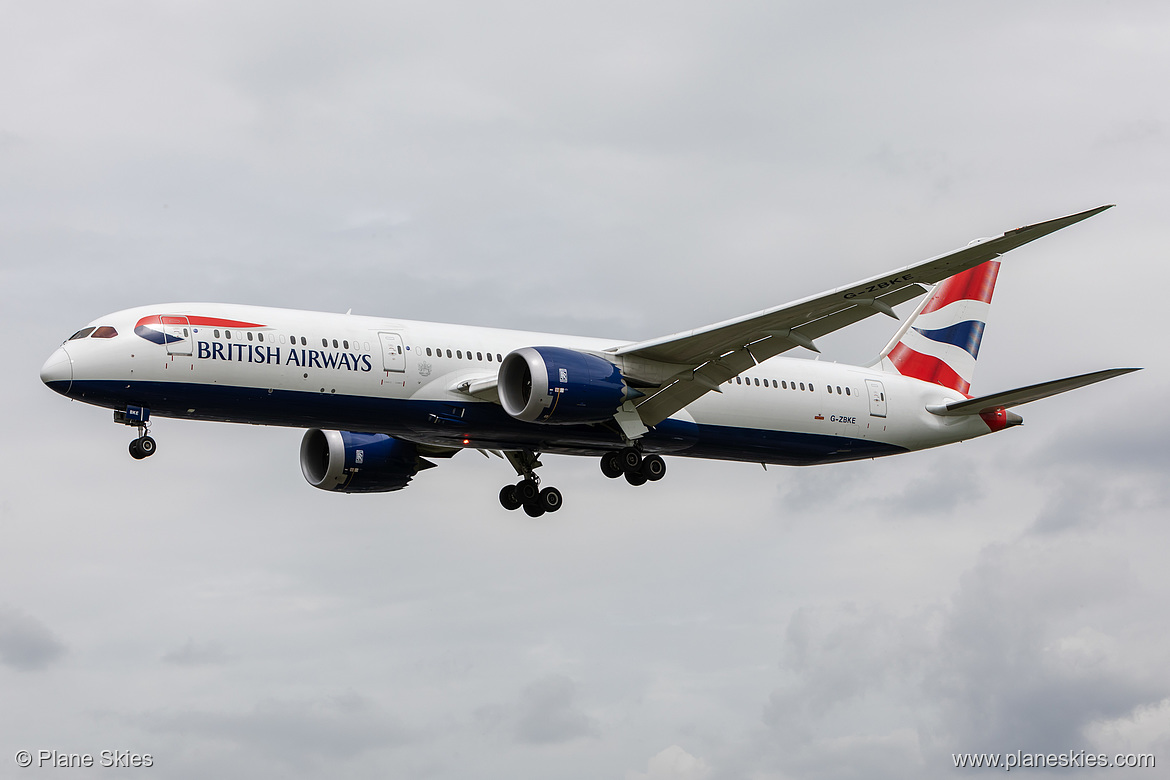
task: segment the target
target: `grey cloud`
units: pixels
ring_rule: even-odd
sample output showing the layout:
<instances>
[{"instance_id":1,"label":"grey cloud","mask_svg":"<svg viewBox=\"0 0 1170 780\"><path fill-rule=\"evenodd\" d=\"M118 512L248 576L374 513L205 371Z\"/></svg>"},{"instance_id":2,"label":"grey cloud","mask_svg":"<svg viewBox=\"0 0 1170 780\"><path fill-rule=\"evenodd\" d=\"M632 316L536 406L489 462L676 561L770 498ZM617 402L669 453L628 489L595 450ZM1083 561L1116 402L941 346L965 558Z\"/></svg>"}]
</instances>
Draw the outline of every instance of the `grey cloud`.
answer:
<instances>
[{"instance_id":1,"label":"grey cloud","mask_svg":"<svg viewBox=\"0 0 1170 780\"><path fill-rule=\"evenodd\" d=\"M597 723L577 703L577 690L575 682L567 676L552 674L534 681L523 689L515 703L506 705L491 705L479 708L476 712L476 719L485 731L492 732L508 730L518 742L530 744L556 744L586 737L595 737L599 735Z\"/></svg>"},{"instance_id":2,"label":"grey cloud","mask_svg":"<svg viewBox=\"0 0 1170 780\"><path fill-rule=\"evenodd\" d=\"M163 662L183 666L219 665L227 662L231 657L220 643L212 641L197 644L190 636L183 645L165 654L162 658Z\"/></svg>"},{"instance_id":3,"label":"grey cloud","mask_svg":"<svg viewBox=\"0 0 1170 780\"><path fill-rule=\"evenodd\" d=\"M139 725L147 731L207 739L230 744L242 750L258 751L291 763L303 758L343 759L351 758L363 752L405 744L417 736L369 699L353 693L308 700L264 700L248 711L185 711L152 713L138 717Z\"/></svg>"},{"instance_id":4,"label":"grey cloud","mask_svg":"<svg viewBox=\"0 0 1170 780\"><path fill-rule=\"evenodd\" d=\"M21 671L32 671L43 670L61 658L66 651L65 645L39 620L15 608L6 605L0 607L0 663Z\"/></svg>"}]
</instances>

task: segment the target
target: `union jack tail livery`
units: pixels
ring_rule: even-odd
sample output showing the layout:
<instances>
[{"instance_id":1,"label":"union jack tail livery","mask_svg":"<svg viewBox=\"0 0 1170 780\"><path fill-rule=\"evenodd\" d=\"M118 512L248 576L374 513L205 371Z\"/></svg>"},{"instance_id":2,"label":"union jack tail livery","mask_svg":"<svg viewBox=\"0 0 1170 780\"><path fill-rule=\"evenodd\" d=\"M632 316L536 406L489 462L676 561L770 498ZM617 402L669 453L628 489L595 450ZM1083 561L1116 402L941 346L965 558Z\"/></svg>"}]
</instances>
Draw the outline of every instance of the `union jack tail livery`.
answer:
<instances>
[{"instance_id":1,"label":"union jack tail livery","mask_svg":"<svg viewBox=\"0 0 1170 780\"><path fill-rule=\"evenodd\" d=\"M953 389L965 395L969 394L979 348L989 311L1000 262L992 260L950 277L938 284L919 309L906 323L882 353L880 363L883 370L896 373Z\"/></svg>"}]
</instances>

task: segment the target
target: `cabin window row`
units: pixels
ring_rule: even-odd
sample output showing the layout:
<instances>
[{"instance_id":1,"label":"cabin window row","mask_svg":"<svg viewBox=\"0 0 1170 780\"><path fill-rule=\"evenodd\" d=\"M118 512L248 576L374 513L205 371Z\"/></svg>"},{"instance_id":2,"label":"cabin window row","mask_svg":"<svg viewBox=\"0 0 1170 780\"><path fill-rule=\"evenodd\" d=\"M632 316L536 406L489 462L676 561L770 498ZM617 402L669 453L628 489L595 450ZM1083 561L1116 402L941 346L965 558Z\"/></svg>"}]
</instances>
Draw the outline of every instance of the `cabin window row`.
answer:
<instances>
[{"instance_id":1,"label":"cabin window row","mask_svg":"<svg viewBox=\"0 0 1170 780\"><path fill-rule=\"evenodd\" d=\"M778 389L785 389L814 391L813 383L798 382L794 381L769 379L761 379L757 377L743 377L737 376L732 380L727 380L728 384L734 383L750 386L757 386L770 387ZM845 387L843 391L841 386L836 386L835 393L852 396L851 388ZM827 385L826 389L831 395L834 391L834 386Z\"/></svg>"},{"instance_id":2,"label":"cabin window row","mask_svg":"<svg viewBox=\"0 0 1170 780\"><path fill-rule=\"evenodd\" d=\"M488 362L502 362L503 357L501 353L497 353L467 350L457 349L453 350L449 348L437 348L425 347L425 353L427 357L444 357L458 359L476 360L482 362L486 360Z\"/></svg>"},{"instance_id":3,"label":"cabin window row","mask_svg":"<svg viewBox=\"0 0 1170 780\"><path fill-rule=\"evenodd\" d=\"M279 334L269 333L266 340L270 343L275 343L308 346L308 339L303 336L289 335ZM321 345L325 348L344 349L349 350L352 344L348 339L322 338ZM245 338L250 341L266 342L265 333L259 332L236 330L234 334L235 339L241 339ZM222 330L222 336L220 329L213 329L213 334L216 339L223 338L227 340L233 340L233 330L228 329ZM353 349L360 349L369 352L369 342L360 342L353 340L352 345Z\"/></svg>"}]
</instances>

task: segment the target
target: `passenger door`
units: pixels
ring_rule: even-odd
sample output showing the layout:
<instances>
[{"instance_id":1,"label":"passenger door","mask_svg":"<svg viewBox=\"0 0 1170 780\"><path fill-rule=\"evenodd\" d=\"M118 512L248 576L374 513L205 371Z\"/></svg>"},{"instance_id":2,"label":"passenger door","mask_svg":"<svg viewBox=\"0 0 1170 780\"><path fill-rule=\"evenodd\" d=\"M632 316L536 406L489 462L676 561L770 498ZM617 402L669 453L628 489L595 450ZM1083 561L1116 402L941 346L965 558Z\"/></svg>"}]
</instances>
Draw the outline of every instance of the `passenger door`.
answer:
<instances>
[{"instance_id":1,"label":"passenger door","mask_svg":"<svg viewBox=\"0 0 1170 780\"><path fill-rule=\"evenodd\" d=\"M870 414L874 417L885 418L887 408L883 382L873 379L865 379L867 390L868 390Z\"/></svg>"},{"instance_id":2,"label":"passenger door","mask_svg":"<svg viewBox=\"0 0 1170 780\"><path fill-rule=\"evenodd\" d=\"M385 371L403 373L406 369L406 357L402 338L400 334L388 332L379 332L379 339L381 346Z\"/></svg>"}]
</instances>

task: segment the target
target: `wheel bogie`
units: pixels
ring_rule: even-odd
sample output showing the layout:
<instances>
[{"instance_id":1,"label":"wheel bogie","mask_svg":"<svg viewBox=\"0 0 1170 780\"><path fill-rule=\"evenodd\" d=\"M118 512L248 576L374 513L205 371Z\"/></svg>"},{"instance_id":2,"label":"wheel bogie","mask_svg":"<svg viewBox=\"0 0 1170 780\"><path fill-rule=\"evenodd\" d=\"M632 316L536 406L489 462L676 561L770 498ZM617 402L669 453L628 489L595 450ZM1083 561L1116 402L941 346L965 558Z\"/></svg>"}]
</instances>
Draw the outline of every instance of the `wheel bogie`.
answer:
<instances>
[{"instance_id":1,"label":"wheel bogie","mask_svg":"<svg viewBox=\"0 0 1170 780\"><path fill-rule=\"evenodd\" d=\"M644 485L647 481L647 477L640 471L629 471L624 474L626 480L630 485L637 486Z\"/></svg>"},{"instance_id":2,"label":"wheel bogie","mask_svg":"<svg viewBox=\"0 0 1170 780\"><path fill-rule=\"evenodd\" d=\"M621 457L617 451L610 451L603 455L600 462L602 472L607 477L611 479L621 477L624 471Z\"/></svg>"},{"instance_id":3,"label":"wheel bogie","mask_svg":"<svg viewBox=\"0 0 1170 780\"><path fill-rule=\"evenodd\" d=\"M506 485L501 490L499 494L499 499L502 506L507 510L511 511L519 508L523 503L517 495L517 485Z\"/></svg>"},{"instance_id":4,"label":"wheel bogie","mask_svg":"<svg viewBox=\"0 0 1170 780\"><path fill-rule=\"evenodd\" d=\"M559 490L554 487L547 487L540 491L538 498L541 506L547 512L555 512L559 510L563 504L563 499Z\"/></svg>"},{"instance_id":5,"label":"wheel bogie","mask_svg":"<svg viewBox=\"0 0 1170 780\"><path fill-rule=\"evenodd\" d=\"M661 456L655 454L644 458L641 464L639 471L649 481L657 481L663 478L666 472L666 466L665 462Z\"/></svg>"}]
</instances>

